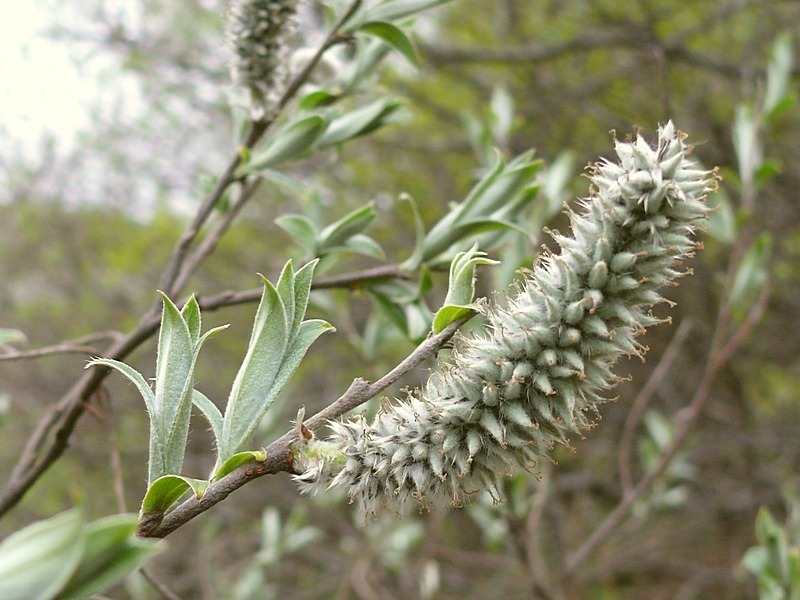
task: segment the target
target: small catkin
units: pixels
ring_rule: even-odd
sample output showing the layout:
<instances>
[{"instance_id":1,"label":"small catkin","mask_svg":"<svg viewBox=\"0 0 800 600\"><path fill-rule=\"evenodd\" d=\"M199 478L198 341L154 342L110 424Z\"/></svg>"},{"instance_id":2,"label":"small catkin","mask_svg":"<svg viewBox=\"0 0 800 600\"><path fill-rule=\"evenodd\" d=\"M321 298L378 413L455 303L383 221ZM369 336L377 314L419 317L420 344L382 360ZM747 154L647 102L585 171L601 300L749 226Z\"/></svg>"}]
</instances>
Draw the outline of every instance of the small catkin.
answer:
<instances>
[{"instance_id":1,"label":"small catkin","mask_svg":"<svg viewBox=\"0 0 800 600\"><path fill-rule=\"evenodd\" d=\"M286 46L286 38L291 29L292 21L296 12L297 0L233 0L230 7L227 28L227 39L233 55L230 67L233 83L248 95L247 101L253 118L262 118L281 94L287 75L286 67L288 52Z\"/></svg>"},{"instance_id":2,"label":"small catkin","mask_svg":"<svg viewBox=\"0 0 800 600\"><path fill-rule=\"evenodd\" d=\"M671 122L659 128L656 146L650 146L639 134L634 141L615 141L618 162L603 160L590 167L591 196L580 202L580 213L570 212L572 236L553 234L561 252L544 256L537 262L514 297L487 310L485 333L458 339L451 357L434 371L424 387L411 393L407 399L384 405L371 423L360 417L329 423L333 433L328 440L311 439L295 446L296 479L303 491L312 493L327 488L344 488L365 519L386 508L400 513L448 502L456 507L479 488L499 498L498 479L515 469L530 468L549 455L555 443L568 444L569 437L593 427L605 393L620 381L611 369L622 356L644 353L636 338L648 327L661 321L650 313L651 306L664 301L658 290L681 275L677 265L697 247L692 234L706 216L705 194L716 188L716 172L700 169L688 156L690 149Z\"/></svg>"}]
</instances>

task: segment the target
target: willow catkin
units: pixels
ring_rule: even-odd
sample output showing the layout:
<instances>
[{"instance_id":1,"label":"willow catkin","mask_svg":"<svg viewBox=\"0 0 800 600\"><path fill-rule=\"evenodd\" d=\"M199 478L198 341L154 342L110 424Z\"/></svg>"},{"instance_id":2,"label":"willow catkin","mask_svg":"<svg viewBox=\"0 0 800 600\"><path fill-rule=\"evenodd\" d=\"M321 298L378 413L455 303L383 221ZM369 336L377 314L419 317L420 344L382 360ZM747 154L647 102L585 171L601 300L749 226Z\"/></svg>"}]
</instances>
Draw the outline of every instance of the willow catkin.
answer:
<instances>
[{"instance_id":1,"label":"willow catkin","mask_svg":"<svg viewBox=\"0 0 800 600\"><path fill-rule=\"evenodd\" d=\"M529 468L549 454L556 443L568 444L569 437L593 427L599 405L607 401L604 394L620 381L611 369L623 355L641 355L643 349L635 339L648 327L660 321L650 313L651 306L665 301L658 290L681 275L677 265L694 250L693 232L706 215L705 194L715 188L716 172L700 169L689 157L685 137L670 122L658 129L658 141L651 147L639 134L634 141L614 142L619 162L603 160L590 167L591 195L580 202L580 212L570 212L572 236L553 234L561 252L542 256L508 302L487 309L485 333L459 338L450 360L440 363L423 388L411 392L405 400L385 404L371 423L361 416L330 423L333 432L329 440L308 440L295 449L296 478L304 491L313 492L329 487L344 488L366 518L387 507L401 513L443 502L460 505L466 496L483 487L498 498L498 478L518 468Z\"/></svg>"},{"instance_id":2,"label":"willow catkin","mask_svg":"<svg viewBox=\"0 0 800 600\"><path fill-rule=\"evenodd\" d=\"M247 94L247 100L253 118L262 118L270 107L280 97L287 75L286 65L288 52L286 46L287 34L291 31L292 20L296 12L298 0L233 0L230 7L226 32L228 43L233 55L230 66L233 83Z\"/></svg>"}]
</instances>

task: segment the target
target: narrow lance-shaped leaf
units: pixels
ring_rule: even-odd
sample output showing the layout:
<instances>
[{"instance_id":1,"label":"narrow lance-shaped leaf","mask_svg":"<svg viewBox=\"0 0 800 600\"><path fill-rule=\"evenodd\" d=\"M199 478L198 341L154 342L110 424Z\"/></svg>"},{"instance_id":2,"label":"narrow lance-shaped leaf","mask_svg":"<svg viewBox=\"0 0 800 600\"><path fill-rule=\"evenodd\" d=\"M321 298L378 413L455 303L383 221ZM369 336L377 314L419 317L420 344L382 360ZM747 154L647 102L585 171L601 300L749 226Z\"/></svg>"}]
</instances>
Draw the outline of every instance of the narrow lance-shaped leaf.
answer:
<instances>
[{"instance_id":1,"label":"narrow lance-shaped leaf","mask_svg":"<svg viewBox=\"0 0 800 600\"><path fill-rule=\"evenodd\" d=\"M251 337L245 357L234 381L224 416L223 436L219 448L218 465L234 454L239 450L238 446L258 414L262 403L272 385L275 374L279 367L288 342L288 326L285 308L275 287L263 277L264 284L262 297L257 310Z\"/></svg>"},{"instance_id":2,"label":"narrow lance-shaped leaf","mask_svg":"<svg viewBox=\"0 0 800 600\"><path fill-rule=\"evenodd\" d=\"M412 42L403 30L389 22L383 21L374 21L364 24L360 29L360 31L379 38L401 54L410 63L415 67L419 67L419 58L416 50Z\"/></svg>"},{"instance_id":3,"label":"narrow lance-shaped leaf","mask_svg":"<svg viewBox=\"0 0 800 600\"><path fill-rule=\"evenodd\" d=\"M207 397L199 391L195 389L192 396L192 402L198 408L209 423L215 438L215 442L218 446L222 438L223 417L217 406Z\"/></svg>"},{"instance_id":4,"label":"narrow lance-shaped leaf","mask_svg":"<svg viewBox=\"0 0 800 600\"><path fill-rule=\"evenodd\" d=\"M80 509L73 509L46 520L37 522L12 534L0 543L0 598L7 600L27 600L34 599L49 600L57 595L76 569L83 553L86 541L83 515Z\"/></svg>"},{"instance_id":5,"label":"narrow lance-shaped leaf","mask_svg":"<svg viewBox=\"0 0 800 600\"><path fill-rule=\"evenodd\" d=\"M163 547L163 541L152 539L144 539L136 537L135 530L138 520L135 514L121 514L107 517L91 523L85 526L87 537L85 550L77 569L59 596L64 600L82 600L103 591L120 580L133 569L141 565L151 556Z\"/></svg>"},{"instance_id":6,"label":"narrow lance-shaped leaf","mask_svg":"<svg viewBox=\"0 0 800 600\"><path fill-rule=\"evenodd\" d=\"M791 34L784 32L776 38L772 51L772 56L767 69L766 91L763 103L763 110L766 119L773 119L793 102L789 86L793 64L793 48Z\"/></svg>"},{"instance_id":7,"label":"narrow lance-shaped leaf","mask_svg":"<svg viewBox=\"0 0 800 600\"><path fill-rule=\"evenodd\" d=\"M301 157L312 148L314 144L323 134L328 124L326 119L318 115L312 115L291 123L275 134L272 141L268 146L240 168L240 175L250 173Z\"/></svg>"},{"instance_id":8,"label":"narrow lance-shaped leaf","mask_svg":"<svg viewBox=\"0 0 800 600\"><path fill-rule=\"evenodd\" d=\"M540 162L532 160L532 152L525 152L506 165L499 156L493 169L476 184L463 202L455 207L431 228L425 239L423 259L429 261L436 258L456 243L474 232L474 227L461 227L470 224L509 223L524 205L531 201L535 195L535 189L530 193L526 192L534 183L534 179L540 167Z\"/></svg>"},{"instance_id":9,"label":"narrow lance-shaped leaf","mask_svg":"<svg viewBox=\"0 0 800 600\"><path fill-rule=\"evenodd\" d=\"M264 292L257 311L253 330L247 353L235 380L224 417L218 457L215 473L235 454L243 450L256 428L295 369L310 345L322 332L332 329L329 324L319 320L302 321L308 299L315 262L309 263L294 274L290 260L284 269L276 288L264 278Z\"/></svg>"},{"instance_id":10,"label":"narrow lance-shaped leaf","mask_svg":"<svg viewBox=\"0 0 800 600\"><path fill-rule=\"evenodd\" d=\"M393 114L401 107L401 103L387 98L382 98L370 104L347 113L333 120L328 128L318 141L318 147L322 148L340 143L366 134L384 125Z\"/></svg>"},{"instance_id":11,"label":"narrow lance-shaped leaf","mask_svg":"<svg viewBox=\"0 0 800 600\"><path fill-rule=\"evenodd\" d=\"M317 240L317 253L321 255L343 244L354 235L362 232L374 219L377 215L373 202L370 202L365 205L349 213L323 229L319 234Z\"/></svg>"},{"instance_id":12,"label":"narrow lance-shaped leaf","mask_svg":"<svg viewBox=\"0 0 800 600\"><path fill-rule=\"evenodd\" d=\"M729 294L729 305L736 307L743 307L754 300L765 284L768 277L768 270L767 263L771 254L772 238L768 233L763 233L755 240L744 254L740 263Z\"/></svg>"},{"instance_id":13,"label":"narrow lance-shaped leaf","mask_svg":"<svg viewBox=\"0 0 800 600\"><path fill-rule=\"evenodd\" d=\"M0 345L21 342L26 342L26 337L23 332L13 329L0 328Z\"/></svg>"},{"instance_id":14,"label":"narrow lance-shaped leaf","mask_svg":"<svg viewBox=\"0 0 800 600\"><path fill-rule=\"evenodd\" d=\"M361 16L366 20L377 21L394 21L411 17L425 10L440 6L450 2L453 0L388 0L377 4L366 7Z\"/></svg>"}]
</instances>

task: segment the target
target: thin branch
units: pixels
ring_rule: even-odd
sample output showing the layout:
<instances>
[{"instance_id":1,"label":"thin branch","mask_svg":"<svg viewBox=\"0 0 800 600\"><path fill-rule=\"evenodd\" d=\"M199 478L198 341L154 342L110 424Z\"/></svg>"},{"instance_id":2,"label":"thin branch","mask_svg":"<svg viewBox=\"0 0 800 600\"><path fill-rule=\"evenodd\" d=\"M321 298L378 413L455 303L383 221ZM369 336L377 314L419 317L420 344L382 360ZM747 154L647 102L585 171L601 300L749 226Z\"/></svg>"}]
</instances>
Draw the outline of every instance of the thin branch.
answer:
<instances>
[{"instance_id":1,"label":"thin branch","mask_svg":"<svg viewBox=\"0 0 800 600\"><path fill-rule=\"evenodd\" d=\"M176 277L173 287L178 290L183 289L191 275L197 270L204 260L213 253L222 237L228 230L247 202L253 195L263 180L259 178L255 178L242 188L238 199L230 207L214 228L191 255L187 258Z\"/></svg>"},{"instance_id":2,"label":"thin branch","mask_svg":"<svg viewBox=\"0 0 800 600\"><path fill-rule=\"evenodd\" d=\"M4 354L0 354L0 362L5 361L14 361L40 358L63 354L82 354L91 355L99 353L96 347L89 346L73 345L67 342L66 343L58 344L41 348L35 350L12 352Z\"/></svg>"},{"instance_id":3,"label":"thin branch","mask_svg":"<svg viewBox=\"0 0 800 600\"><path fill-rule=\"evenodd\" d=\"M167 586L162 583L151 574L150 574L148 570L144 568L140 568L139 571L142 575L164 600L181 600L180 596L171 591Z\"/></svg>"},{"instance_id":4,"label":"thin branch","mask_svg":"<svg viewBox=\"0 0 800 600\"><path fill-rule=\"evenodd\" d=\"M646 383L637 396L631 407L622 432L618 449L618 465L623 495L631 492L633 485L631 466L631 450L635 433L650 400L671 368L674 361L692 326L687 318L682 322Z\"/></svg>"},{"instance_id":5,"label":"thin branch","mask_svg":"<svg viewBox=\"0 0 800 600\"><path fill-rule=\"evenodd\" d=\"M95 346L89 345L95 342L109 339L114 340L118 340L123 337L123 333L112 331L105 331L92 334L76 339L67 341L33 350L8 352L0 355L0 361L12 361L34 359L48 357L60 354L69 354L73 353L84 354L97 354L99 351Z\"/></svg>"},{"instance_id":6,"label":"thin branch","mask_svg":"<svg viewBox=\"0 0 800 600\"><path fill-rule=\"evenodd\" d=\"M150 520L141 522L138 533L142 537L163 538L169 534L223 500L235 490L260 477L281 472L292 472L291 446L297 440L298 430L294 428L265 448L266 457L263 462L243 465L218 481L211 482L201 499L191 497L165 516L153 515ZM472 316L465 316L451 324L440 333L429 337L399 364L375 383L370 383L360 378L356 379L339 399L303 422L311 430L318 429L329 421L343 415L381 393L403 376L437 353Z\"/></svg>"},{"instance_id":7,"label":"thin branch","mask_svg":"<svg viewBox=\"0 0 800 600\"><path fill-rule=\"evenodd\" d=\"M61 399L42 417L28 440L0 498L0 517L14 507L37 480L68 448L72 432L109 370L99 368L83 375ZM240 161L238 150L228 163L214 188L203 200L196 215L179 240L162 275L160 288L173 297L181 291L176 285L189 252L219 200L231 184L237 180L235 174ZM141 318L134 330L114 343L105 353L110 358L121 360L150 337L158 327L160 310L158 304L154 303ZM360 6L362 0L354 0L323 43L314 58L290 83L279 103L279 110L284 107L302 86L325 51L342 40L338 32L342 26ZM263 120L253 122L243 145L251 149L268 129L272 122ZM44 449L46 439L53 436Z\"/></svg>"},{"instance_id":8,"label":"thin branch","mask_svg":"<svg viewBox=\"0 0 800 600\"><path fill-rule=\"evenodd\" d=\"M724 345L713 344L703 376L690 404L676 415L677 428L674 438L661 456L657 465L643 477L600 524L586 541L567 561L565 567L565 574L574 574L577 570L602 542L617 529L621 522L628 514L637 500L645 494L655 480L663 474L697 424L703 408L708 400L717 375L755 327L765 311L770 291L769 285L765 285L758 301L750 311L746 320ZM722 308L721 313L727 309Z\"/></svg>"}]
</instances>

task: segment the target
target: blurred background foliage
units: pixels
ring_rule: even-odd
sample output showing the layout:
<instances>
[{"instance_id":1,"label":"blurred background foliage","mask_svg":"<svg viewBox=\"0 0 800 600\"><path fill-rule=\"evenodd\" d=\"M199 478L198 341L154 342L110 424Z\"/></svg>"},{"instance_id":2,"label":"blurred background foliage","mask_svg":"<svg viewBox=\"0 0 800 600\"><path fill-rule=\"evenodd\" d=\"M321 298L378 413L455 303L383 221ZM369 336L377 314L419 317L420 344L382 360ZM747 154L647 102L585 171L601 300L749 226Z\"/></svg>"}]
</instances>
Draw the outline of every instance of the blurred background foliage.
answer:
<instances>
[{"instance_id":1,"label":"blurred background foliage","mask_svg":"<svg viewBox=\"0 0 800 600\"><path fill-rule=\"evenodd\" d=\"M302 213L323 226L372 200L378 214L366 232L385 248L388 264L406 261L413 248L414 215L400 195L412 196L428 227L465 194L492 163L492 145L508 160L530 148L563 183L540 195L517 224L531 230L531 239L509 233L491 254L505 265L480 272L480 295L501 287L549 240L536 234L542 225L565 228L561 202L587 194L581 167L611 152L611 129L623 135L637 125L650 132L669 118L692 136L698 160L722 167L727 235L706 236L705 249L690 265L695 274L667 295L678 302L671 319L691 326L638 431L632 470L638 478L659 455L698 384L710 342L732 241L770 232L772 253L756 267L772 289L764 317L720 376L693 436L648 496L577 572L562 577L565 559L621 499L616 451L630 406L674 335L676 327L660 326L646 336L650 361L623 365L633 377L618 388L619 401L606 407L601 425L534 475L509 479L505 505L480 500L468 509L379 522L364 529L341 497L300 498L287 475L261 479L169 538L169 548L150 568L183 598L530 598L543 580L556 598L753 598L757 588L740 559L756 541L754 521L761 505L783 520L785 495L800 484L800 334L800 207L800 111L790 102L758 123L767 165L755 189L744 181L733 127L740 105L763 106L770 53L779 34L800 24L800 3L768 0L574 0L458 0L419 19L413 29L422 64L418 71L397 55L381 73L379 86L405 102L398 121L373 135L292 165L290 181L268 181L188 287L200 295L258 287L257 271L274 280L286 258L308 259L274 220L285 213ZM21 350L130 329L154 297L159 275L186 220L235 144L227 98L228 78L222 36L225 2L218 0L140 0L130 6L103 0L51 2L47 36L69 47L79 65L101 65L93 123L72 146L45 138L35 156L15 152L15 140L3 139L0 203L0 326L24 331L27 342L12 345ZM84 500L92 518L139 506L146 476L146 414L131 387L111 378L91 415L80 424L71 449L0 525L0 536ZM263 444L283 432L300 404L312 411L338 398L355 375L374 380L409 352L414 344L374 312L368 293L357 290L315 292L309 314L329 319L339 331L316 342L260 437ZM0 475L5 480L24 440L43 412L81 374L87 355L67 354L0 364ZM231 329L207 344L196 371L199 387L211 398L224 398L247 343L253 304L205 314L207 327L231 322ZM195 428L186 457L187 476L209 471L209 432ZM323 276L380 265L374 258L347 254L321 266ZM300 17L300 34L317 40L326 11L311 1ZM158 597L146 582L133 576L112 597L141 599ZM155 346L151 341L129 359L143 373L152 373ZM446 273L434 273L433 298L443 298ZM800 68L794 58L788 90L795 89ZM402 384L417 385L425 375L422 370Z\"/></svg>"}]
</instances>

